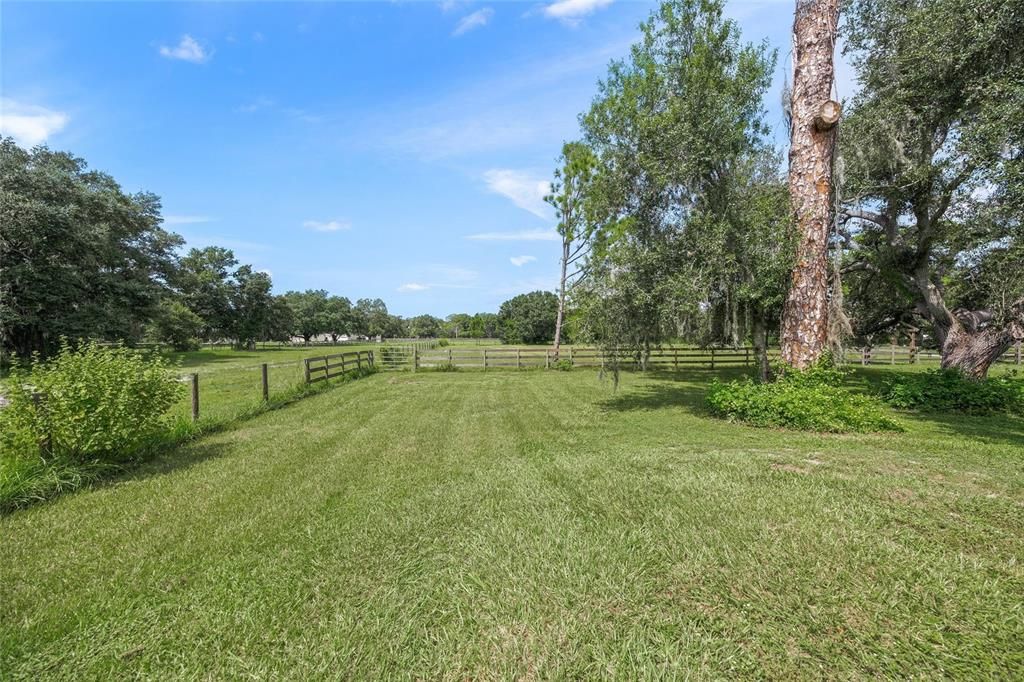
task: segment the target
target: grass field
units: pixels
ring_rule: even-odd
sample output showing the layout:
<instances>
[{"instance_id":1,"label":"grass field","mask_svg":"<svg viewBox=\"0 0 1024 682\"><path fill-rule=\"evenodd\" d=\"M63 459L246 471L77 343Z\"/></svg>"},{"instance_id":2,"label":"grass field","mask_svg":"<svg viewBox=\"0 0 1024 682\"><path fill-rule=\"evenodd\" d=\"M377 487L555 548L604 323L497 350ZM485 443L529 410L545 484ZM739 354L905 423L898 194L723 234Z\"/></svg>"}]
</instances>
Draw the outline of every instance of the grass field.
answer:
<instances>
[{"instance_id":1,"label":"grass field","mask_svg":"<svg viewBox=\"0 0 1024 682\"><path fill-rule=\"evenodd\" d=\"M5 679L162 678L622 678L1015 677L1024 667L1024 423L1019 418L902 416L908 431L894 435L827 436L747 428L709 419L700 406L709 373L691 370L685 380L627 374L617 395L591 371L379 374L333 389L182 447L114 482L0 518L0 668Z\"/></svg>"}]
</instances>

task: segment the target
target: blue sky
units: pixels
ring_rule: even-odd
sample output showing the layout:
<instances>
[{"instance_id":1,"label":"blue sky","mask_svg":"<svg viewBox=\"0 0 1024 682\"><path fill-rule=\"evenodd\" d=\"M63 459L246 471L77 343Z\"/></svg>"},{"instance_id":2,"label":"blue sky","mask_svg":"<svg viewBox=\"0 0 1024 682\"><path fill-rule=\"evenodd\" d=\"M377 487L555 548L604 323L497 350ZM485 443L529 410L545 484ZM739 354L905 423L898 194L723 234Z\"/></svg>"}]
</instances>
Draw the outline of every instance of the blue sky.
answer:
<instances>
[{"instance_id":1,"label":"blue sky","mask_svg":"<svg viewBox=\"0 0 1024 682\"><path fill-rule=\"evenodd\" d=\"M610 59L624 56L654 3L601 0L563 0L536 3L486 2L266 3L2 3L2 128L25 146L41 142L74 152L115 177L127 191L148 190L162 196L166 225L194 246L216 244L232 248L240 260L271 272L276 292L317 287L352 298L381 297L397 315L492 311L513 294L556 286L559 252L551 213L541 200L562 142L578 135L577 115L587 108ZM776 81L765 105L777 138L785 139L778 93L788 65L792 2L753 0L727 5L749 41L767 40L781 52Z\"/></svg>"}]
</instances>

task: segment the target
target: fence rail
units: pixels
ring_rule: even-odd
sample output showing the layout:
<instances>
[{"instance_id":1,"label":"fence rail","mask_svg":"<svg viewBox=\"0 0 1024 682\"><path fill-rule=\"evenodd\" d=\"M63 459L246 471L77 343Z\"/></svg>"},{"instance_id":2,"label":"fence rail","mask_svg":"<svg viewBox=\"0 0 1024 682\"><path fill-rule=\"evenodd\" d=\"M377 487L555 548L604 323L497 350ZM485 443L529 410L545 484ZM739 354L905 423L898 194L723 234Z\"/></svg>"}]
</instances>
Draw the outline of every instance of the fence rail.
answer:
<instances>
[{"instance_id":1,"label":"fence rail","mask_svg":"<svg viewBox=\"0 0 1024 682\"><path fill-rule=\"evenodd\" d=\"M374 367L374 351L368 350L311 357L304 359L304 376L306 384L322 381L341 376L348 372L361 370L365 367L370 368Z\"/></svg>"},{"instance_id":2,"label":"fence rail","mask_svg":"<svg viewBox=\"0 0 1024 682\"><path fill-rule=\"evenodd\" d=\"M528 347L478 348L459 346L440 348L411 345L380 348L380 368L387 370L410 370L451 368L466 369L549 369L563 363L571 367L604 367L616 360L621 368L637 369L674 370L703 367L710 369L753 365L756 359L753 347L723 348L668 347L651 349L650 354L620 354L616 357L594 347L564 347L557 352L551 348ZM937 351L907 347L885 346L874 348L851 348L846 351L845 359L848 363L865 365L886 364L914 364L920 362L938 362L940 357ZM998 363L1021 364L1021 349L1019 344L997 359ZM777 358L780 350L770 348L768 357Z\"/></svg>"}]
</instances>

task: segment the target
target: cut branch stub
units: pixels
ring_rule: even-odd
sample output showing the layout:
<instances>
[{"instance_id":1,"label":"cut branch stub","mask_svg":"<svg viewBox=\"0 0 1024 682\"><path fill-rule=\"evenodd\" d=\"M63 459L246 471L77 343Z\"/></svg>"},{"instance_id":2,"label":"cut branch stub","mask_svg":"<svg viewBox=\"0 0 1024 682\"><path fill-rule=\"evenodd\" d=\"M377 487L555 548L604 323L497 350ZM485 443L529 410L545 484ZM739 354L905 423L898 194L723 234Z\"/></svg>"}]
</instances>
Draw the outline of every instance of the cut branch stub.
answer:
<instances>
[{"instance_id":1,"label":"cut branch stub","mask_svg":"<svg viewBox=\"0 0 1024 682\"><path fill-rule=\"evenodd\" d=\"M841 110L841 105L837 102L833 100L827 100L819 105L818 110L814 118L814 125L817 130L823 132L832 129L840 118Z\"/></svg>"}]
</instances>

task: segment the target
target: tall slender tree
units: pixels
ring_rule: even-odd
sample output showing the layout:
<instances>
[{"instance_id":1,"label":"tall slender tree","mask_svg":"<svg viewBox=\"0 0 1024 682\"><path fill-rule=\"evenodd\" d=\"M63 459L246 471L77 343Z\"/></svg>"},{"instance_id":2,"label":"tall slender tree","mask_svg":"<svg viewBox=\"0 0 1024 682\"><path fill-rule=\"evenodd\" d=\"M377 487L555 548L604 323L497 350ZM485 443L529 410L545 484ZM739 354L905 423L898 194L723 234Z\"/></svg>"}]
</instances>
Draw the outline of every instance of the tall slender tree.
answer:
<instances>
[{"instance_id":1,"label":"tall slender tree","mask_svg":"<svg viewBox=\"0 0 1024 682\"><path fill-rule=\"evenodd\" d=\"M557 313L553 345L556 359L560 348L568 289L584 277L586 271L585 264L594 230L593 225L587 218L586 202L591 193L591 188L597 168L597 159L593 152L586 144L579 142L568 142L563 147L560 159L561 168L556 169L551 193L544 199L554 207L558 221L557 229L561 237L560 278Z\"/></svg>"},{"instance_id":2,"label":"tall slender tree","mask_svg":"<svg viewBox=\"0 0 1024 682\"><path fill-rule=\"evenodd\" d=\"M784 308L781 337L783 361L798 369L805 368L817 360L827 347L828 331L828 243L831 225L833 159L840 105L831 98L834 76L833 59L838 28L839 0L797 0L794 27L793 80L790 101L789 189L799 237L790 290Z\"/></svg>"}]
</instances>

